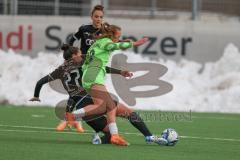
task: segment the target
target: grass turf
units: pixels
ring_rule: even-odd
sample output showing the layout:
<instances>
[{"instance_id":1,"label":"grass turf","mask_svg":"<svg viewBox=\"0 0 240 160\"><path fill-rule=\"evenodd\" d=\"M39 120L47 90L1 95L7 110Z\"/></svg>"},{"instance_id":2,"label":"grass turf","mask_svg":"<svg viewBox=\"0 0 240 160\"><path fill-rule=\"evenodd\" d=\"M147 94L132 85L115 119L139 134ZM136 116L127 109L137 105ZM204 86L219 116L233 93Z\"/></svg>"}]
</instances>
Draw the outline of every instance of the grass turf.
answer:
<instances>
[{"instance_id":1,"label":"grass turf","mask_svg":"<svg viewBox=\"0 0 240 160\"><path fill-rule=\"evenodd\" d=\"M59 133L54 131L54 127L58 124L59 119L57 119L53 108L43 107L17 107L8 105L6 106L0 106L0 160L10 159L13 160L36 160L49 159L53 160L78 159L90 160L97 159L101 159L146 160L144 159L153 160L158 159L195 160L202 159L206 160L210 159L223 160L227 159L238 160L240 156L240 114L202 113L191 113L151 112L139 112L152 132L159 135L165 128L175 128L182 137L177 145L173 147L159 146L155 144L146 144L143 138L135 128L125 119L118 119L118 124L121 134L132 144L127 147L122 147L111 145L92 145L91 140L92 130L84 123L84 128L88 131L83 134L79 134L72 130L66 129L66 131Z\"/></svg>"}]
</instances>

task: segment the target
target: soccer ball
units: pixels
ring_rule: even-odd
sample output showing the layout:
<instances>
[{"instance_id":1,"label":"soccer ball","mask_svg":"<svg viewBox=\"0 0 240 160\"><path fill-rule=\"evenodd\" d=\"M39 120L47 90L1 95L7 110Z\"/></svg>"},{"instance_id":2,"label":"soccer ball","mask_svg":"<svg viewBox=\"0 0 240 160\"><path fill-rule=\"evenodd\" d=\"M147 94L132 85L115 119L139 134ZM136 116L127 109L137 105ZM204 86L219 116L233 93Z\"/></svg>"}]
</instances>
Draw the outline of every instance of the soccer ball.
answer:
<instances>
[{"instance_id":1,"label":"soccer ball","mask_svg":"<svg viewBox=\"0 0 240 160\"><path fill-rule=\"evenodd\" d=\"M162 138L164 138L169 142L165 145L169 146L173 146L176 145L177 141L178 143L179 138L178 134L174 129L170 128L166 129L162 132L161 136L162 134Z\"/></svg>"}]
</instances>

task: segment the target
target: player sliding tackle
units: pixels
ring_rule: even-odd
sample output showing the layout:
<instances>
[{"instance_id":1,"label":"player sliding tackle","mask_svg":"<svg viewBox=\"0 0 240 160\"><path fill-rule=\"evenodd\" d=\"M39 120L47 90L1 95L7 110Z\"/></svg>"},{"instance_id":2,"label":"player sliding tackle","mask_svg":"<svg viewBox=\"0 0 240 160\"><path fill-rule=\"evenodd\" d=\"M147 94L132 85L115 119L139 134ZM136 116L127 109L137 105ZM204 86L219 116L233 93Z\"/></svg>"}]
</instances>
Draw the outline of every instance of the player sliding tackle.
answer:
<instances>
[{"instance_id":1,"label":"player sliding tackle","mask_svg":"<svg viewBox=\"0 0 240 160\"><path fill-rule=\"evenodd\" d=\"M78 30L72 36L69 41L69 45L71 45L72 46L76 40L81 40L80 43L81 48L80 49L83 55L86 55L88 50L91 46L95 40L93 36L94 35L101 35L101 29L103 21L104 13L104 7L100 5L95 5L91 12L91 20L90 24L80 26ZM98 123L94 123L93 121L87 123L89 124L93 127L96 132L101 131L104 126L106 125L99 125L101 124L105 124L106 120L105 116L104 117L98 118ZM123 73L128 74L128 72L120 71L112 68L106 67L107 68L105 69L111 73L124 75L125 74ZM129 117L134 117L134 113L130 114L129 109L127 111L123 109L118 109L120 108L118 105L117 114L120 114L119 111L123 111L127 113L125 114L121 113L122 115L126 115L127 114L128 118L132 119L134 119ZM66 121L62 121L57 127L58 131L62 131L66 127L67 123ZM77 123L75 123L79 125L75 125L80 127L81 126ZM146 136L150 134L143 134ZM101 126L99 127L95 128L97 127L95 126Z\"/></svg>"},{"instance_id":2,"label":"player sliding tackle","mask_svg":"<svg viewBox=\"0 0 240 160\"><path fill-rule=\"evenodd\" d=\"M93 104L92 98L88 95L82 87L81 79L82 77L81 60L81 56L78 48L66 45L63 45L62 48L63 52L63 56L65 60L65 62L50 74L42 78L37 82L34 93L34 97L29 101L40 101L39 97L42 86L47 83L59 79L61 80L62 84L68 93L69 95L68 103L66 107L66 112L72 112L74 108L80 109L89 105L87 104ZM144 122L138 114L124 105L120 103L114 102L117 103L117 116L123 117L129 120L130 123L144 135L146 142L155 142L159 144L165 144L166 140L157 137L152 135L152 134L147 127ZM90 126L97 132L103 132L105 135L100 139L98 135L94 136L93 143L111 143L110 138L111 140L111 134L110 134L106 117L103 115L97 115L91 119L87 119L86 123ZM130 77L133 75L128 71L121 71L113 69L115 73L120 74L126 77ZM74 125L76 127L77 131L81 132L83 131L81 127L76 121ZM77 81L69 81L69 76L71 80L72 79L76 79L76 75L79 75Z\"/></svg>"},{"instance_id":3,"label":"player sliding tackle","mask_svg":"<svg viewBox=\"0 0 240 160\"><path fill-rule=\"evenodd\" d=\"M93 98L94 104L85 107L73 112L73 118L82 117L106 112L108 125L111 136L111 143L121 145L128 145L128 142L124 140L120 135L119 137L116 121L116 113L117 107L104 85L105 82L106 66L109 60L110 55L114 50L125 49L130 48L134 46L139 46L145 43L149 39L145 38L135 42L118 42L121 35L121 31L120 27L114 25L110 25L106 23L104 23L101 28L101 35L96 37L96 41L88 50L86 59L83 66L83 72L82 83L84 88Z\"/></svg>"},{"instance_id":4,"label":"player sliding tackle","mask_svg":"<svg viewBox=\"0 0 240 160\"><path fill-rule=\"evenodd\" d=\"M116 111L116 106L109 95L106 91L105 87L103 86L105 73L105 66L109 57L110 52L116 49L125 49L133 46L137 46L145 43L148 39L142 39L136 42L132 42L116 43L120 35L120 28L118 27L105 24L103 30L103 34L105 30L106 32L105 36L110 36L110 38L106 37L102 37L97 40L95 44L90 49L91 53L94 51L95 54L93 55L88 54L87 58L84 65L84 69L83 80L86 89L90 89L90 94L91 92L94 97L95 95L99 96L97 100L94 98L95 102L100 102L100 104L96 103L93 105L86 105L92 103L92 99L85 94L81 94L77 96L70 97L78 104L84 104L86 107L80 109L74 112L75 117L83 117L96 114L103 113L107 110L111 112L114 120L111 121L112 116L110 119L110 124L108 127L110 131L111 137L110 141L114 144L121 145L127 145L127 143L122 137L118 136L118 132L115 121ZM80 63L82 60L80 51L75 47L69 47L65 46L62 48L64 51L64 58L67 60L72 60L76 63ZM148 130L142 120L138 117L139 123L130 122L143 133L146 137L146 141L154 141L160 144L164 144L165 140L160 138L156 139ZM71 69L78 69L73 67L75 65L69 65L72 67L65 67L69 69L65 69L63 71L72 73ZM99 59L103 54L105 50L106 55L102 57L103 62ZM100 89L95 91L91 86L96 85L96 89ZM93 71L96 77L91 80ZM36 100L39 97L33 97L32 101ZM129 113L130 116L135 115L133 111L132 113ZM110 100L110 107L106 105L109 105ZM94 70L95 67L98 70ZM100 77L100 79L95 78L98 77ZM78 91L83 91L82 89ZM85 101L86 103L81 103ZM91 78L88 78L89 75ZM49 76L54 78L53 76Z\"/></svg>"}]
</instances>

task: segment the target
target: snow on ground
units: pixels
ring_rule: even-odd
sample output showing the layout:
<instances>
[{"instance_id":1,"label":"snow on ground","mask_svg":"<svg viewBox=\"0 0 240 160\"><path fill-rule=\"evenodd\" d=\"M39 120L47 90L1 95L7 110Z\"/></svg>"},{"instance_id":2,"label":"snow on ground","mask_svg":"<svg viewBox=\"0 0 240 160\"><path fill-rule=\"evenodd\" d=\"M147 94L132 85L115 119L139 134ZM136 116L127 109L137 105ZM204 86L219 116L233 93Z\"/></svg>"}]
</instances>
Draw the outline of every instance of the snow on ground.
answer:
<instances>
[{"instance_id":1,"label":"snow on ground","mask_svg":"<svg viewBox=\"0 0 240 160\"><path fill-rule=\"evenodd\" d=\"M165 60L153 61L140 56L142 55L125 52L124 54L128 56L128 62L146 62L159 63L168 67L168 72L160 78L172 84L174 88L170 93L159 97L145 98L137 99L137 104L134 106L130 106L135 109L154 110L188 111L190 110L204 112L217 112L240 113L240 54L237 48L233 44L229 44L225 49L223 56L217 62L211 63L207 63L203 65L196 62L185 60L184 59L177 63L171 60L163 61ZM41 103L27 101L33 96L34 87L38 79L39 79L55 69L59 65L63 62L61 54L53 54L39 53L37 58L32 59L31 57L21 55L10 50L6 52L0 50L0 103L8 103L16 105L44 105L55 106L60 101L67 98L69 96L53 91L47 84L43 87L40 95ZM111 82L111 78L107 76L106 84L111 92L115 93L114 89Z\"/></svg>"}]
</instances>

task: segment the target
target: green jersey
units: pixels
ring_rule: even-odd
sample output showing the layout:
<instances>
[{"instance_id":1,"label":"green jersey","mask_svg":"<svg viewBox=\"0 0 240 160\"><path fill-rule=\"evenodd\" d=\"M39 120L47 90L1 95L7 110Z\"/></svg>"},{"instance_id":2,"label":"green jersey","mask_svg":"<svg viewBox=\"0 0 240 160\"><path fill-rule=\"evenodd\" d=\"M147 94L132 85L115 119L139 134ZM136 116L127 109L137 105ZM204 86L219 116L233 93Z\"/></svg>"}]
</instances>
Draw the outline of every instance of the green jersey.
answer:
<instances>
[{"instance_id":1,"label":"green jersey","mask_svg":"<svg viewBox=\"0 0 240 160\"><path fill-rule=\"evenodd\" d=\"M83 87L88 91L94 83L95 84L100 84L104 85L106 69L105 68L108 62L110 57L110 53L115 50L131 48L134 45L130 42L122 42L114 43L111 39L107 38L103 38L96 40L96 41L89 49L87 53L85 61L82 67L83 71L83 75L82 79Z\"/></svg>"},{"instance_id":2,"label":"green jersey","mask_svg":"<svg viewBox=\"0 0 240 160\"><path fill-rule=\"evenodd\" d=\"M87 66L93 66L103 68L105 69L105 67L107 64L108 63L111 52L115 50L131 48L132 47L132 43L130 42L122 42L114 43L111 39L107 38L103 38L96 40L96 41L89 49L87 53L86 58L84 64L85 67L82 68L84 68Z\"/></svg>"}]
</instances>

